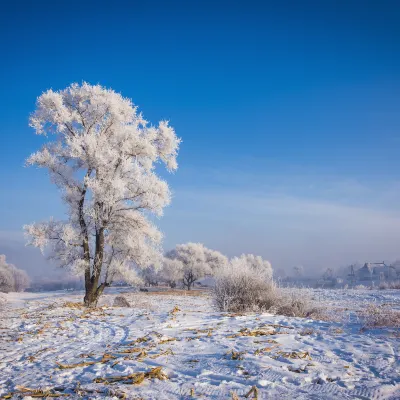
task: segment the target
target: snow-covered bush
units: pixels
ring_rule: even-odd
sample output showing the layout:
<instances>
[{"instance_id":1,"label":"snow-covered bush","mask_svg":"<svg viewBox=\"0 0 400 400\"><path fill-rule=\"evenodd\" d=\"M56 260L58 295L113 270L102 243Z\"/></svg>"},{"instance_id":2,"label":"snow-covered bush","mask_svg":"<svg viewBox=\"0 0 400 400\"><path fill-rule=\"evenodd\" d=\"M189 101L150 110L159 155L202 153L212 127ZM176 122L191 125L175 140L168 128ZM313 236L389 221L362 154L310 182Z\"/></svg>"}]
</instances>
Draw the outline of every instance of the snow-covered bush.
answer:
<instances>
[{"instance_id":1,"label":"snow-covered bush","mask_svg":"<svg viewBox=\"0 0 400 400\"><path fill-rule=\"evenodd\" d=\"M393 309L389 304L383 304L379 305L374 303L369 303L358 312L358 316L364 328L400 328L400 310Z\"/></svg>"},{"instance_id":2,"label":"snow-covered bush","mask_svg":"<svg viewBox=\"0 0 400 400\"><path fill-rule=\"evenodd\" d=\"M269 310L275 314L293 317L300 317L304 318L307 317L315 319L320 319L324 320L327 319L327 314L313 301L310 293L308 293L307 289L291 288L276 288L275 295L275 302Z\"/></svg>"},{"instance_id":3,"label":"snow-covered bush","mask_svg":"<svg viewBox=\"0 0 400 400\"><path fill-rule=\"evenodd\" d=\"M260 310L266 310L273 306L277 289L272 280L272 271L271 264L260 257L256 257L252 255L243 255L240 257L236 257L219 269L215 276L215 285L213 291L214 302L217 308L221 311L240 312Z\"/></svg>"},{"instance_id":4,"label":"snow-covered bush","mask_svg":"<svg viewBox=\"0 0 400 400\"><path fill-rule=\"evenodd\" d=\"M14 283L14 291L17 292L22 292L27 288L30 286L30 279L26 272L20 269L14 267L13 269Z\"/></svg>"},{"instance_id":5,"label":"snow-covered bush","mask_svg":"<svg viewBox=\"0 0 400 400\"><path fill-rule=\"evenodd\" d=\"M24 227L31 244L47 251L51 258L85 279L85 304L89 306L96 305L99 297L114 279L123 277L127 283L138 282L136 270L162 262L162 235L150 219L151 215L161 216L164 208L171 200L168 184L156 174L156 167L161 161L169 172L177 169L177 156L180 140L166 120L151 126L143 117L131 100L99 85L84 84L74 84L61 91L48 90L37 99L36 108L29 121L37 134L52 138L40 150L29 157L27 164L47 169L53 183L60 189L68 214L67 220L36 223Z\"/></svg>"},{"instance_id":6,"label":"snow-covered bush","mask_svg":"<svg viewBox=\"0 0 400 400\"><path fill-rule=\"evenodd\" d=\"M380 290L391 289L400 289L400 281L395 281L391 282L382 282L379 284L379 288Z\"/></svg>"},{"instance_id":7,"label":"snow-covered bush","mask_svg":"<svg viewBox=\"0 0 400 400\"><path fill-rule=\"evenodd\" d=\"M182 282L185 288L190 290L195 282L206 275L214 275L217 271L225 266L228 262L227 258L219 252L206 248L202 243L189 243L185 244L180 244L166 254L166 258L173 260L177 260L182 263Z\"/></svg>"},{"instance_id":8,"label":"snow-covered bush","mask_svg":"<svg viewBox=\"0 0 400 400\"><path fill-rule=\"evenodd\" d=\"M6 262L6 255L0 255L0 292L6 292L4 293L13 292L21 292L26 289L30 285L30 281L29 277L26 272L17 268L13 265Z\"/></svg>"},{"instance_id":9,"label":"snow-covered bush","mask_svg":"<svg viewBox=\"0 0 400 400\"><path fill-rule=\"evenodd\" d=\"M312 299L310 294L303 289L285 289L278 287L276 283L272 280L272 268L270 263L262 258L251 255L243 255L240 257L235 257L226 265L217 272L215 279L215 285L213 291L213 301L219 311L240 312L254 311L269 312L281 315L296 317L308 317L318 319L327 319L321 310Z\"/></svg>"},{"instance_id":10,"label":"snow-covered bush","mask_svg":"<svg viewBox=\"0 0 400 400\"><path fill-rule=\"evenodd\" d=\"M5 266L0 264L0 292L8 293L9 292L13 291L14 287L14 278L13 274L11 270L8 266Z\"/></svg>"}]
</instances>

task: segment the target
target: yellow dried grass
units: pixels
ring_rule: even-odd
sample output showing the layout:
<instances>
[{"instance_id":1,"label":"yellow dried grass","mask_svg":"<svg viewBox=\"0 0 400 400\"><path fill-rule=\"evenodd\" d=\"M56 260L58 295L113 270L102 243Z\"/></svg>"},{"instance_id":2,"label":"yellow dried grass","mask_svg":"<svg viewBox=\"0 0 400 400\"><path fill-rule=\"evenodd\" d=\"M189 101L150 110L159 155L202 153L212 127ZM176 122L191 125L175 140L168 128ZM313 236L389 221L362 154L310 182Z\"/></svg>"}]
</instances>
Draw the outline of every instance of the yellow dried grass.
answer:
<instances>
[{"instance_id":1,"label":"yellow dried grass","mask_svg":"<svg viewBox=\"0 0 400 400\"><path fill-rule=\"evenodd\" d=\"M47 398L66 397L70 395L68 394L61 393L57 393L52 389L48 389L44 390L40 389L35 389L22 386L16 386L16 391L8 393L8 394L2 396L3 399L10 399L14 397L15 395L24 396L28 396L34 398Z\"/></svg>"},{"instance_id":2,"label":"yellow dried grass","mask_svg":"<svg viewBox=\"0 0 400 400\"><path fill-rule=\"evenodd\" d=\"M243 354L245 354L245 352L236 352L233 350L226 352L226 354L227 356L231 356L231 359L234 360L242 360L243 358Z\"/></svg>"},{"instance_id":3,"label":"yellow dried grass","mask_svg":"<svg viewBox=\"0 0 400 400\"><path fill-rule=\"evenodd\" d=\"M171 349L167 349L167 350L158 354L153 355L149 358L153 359L157 358L161 356L172 355L174 355L173 351Z\"/></svg>"},{"instance_id":4,"label":"yellow dried grass","mask_svg":"<svg viewBox=\"0 0 400 400\"><path fill-rule=\"evenodd\" d=\"M276 355L272 358L276 358L275 359L281 356L285 358L292 359L301 359L312 360L311 356L310 356L309 352L295 352L297 351L287 352L280 351L276 353Z\"/></svg>"},{"instance_id":5,"label":"yellow dried grass","mask_svg":"<svg viewBox=\"0 0 400 400\"><path fill-rule=\"evenodd\" d=\"M252 386L252 387L249 392L244 396L247 398L249 398L252 394L254 399L258 400L259 391L257 387L256 386Z\"/></svg>"},{"instance_id":6,"label":"yellow dried grass","mask_svg":"<svg viewBox=\"0 0 400 400\"><path fill-rule=\"evenodd\" d=\"M162 371L162 367L156 367L147 372L143 373L144 372L135 373L128 375L124 376L106 377L105 378L99 377L94 380L95 383L103 383L107 384L109 383L120 382L124 384L138 384L142 383L146 379L150 380L152 379L167 380L168 376Z\"/></svg>"},{"instance_id":7,"label":"yellow dried grass","mask_svg":"<svg viewBox=\"0 0 400 400\"><path fill-rule=\"evenodd\" d=\"M89 362L85 362L73 364L64 364L57 362L56 363L60 369L70 369L80 367L89 366L97 363L95 362L97 361L91 361Z\"/></svg>"},{"instance_id":8,"label":"yellow dried grass","mask_svg":"<svg viewBox=\"0 0 400 400\"><path fill-rule=\"evenodd\" d=\"M70 308L79 309L85 308L84 304L76 302L71 302L69 301L62 304L62 307Z\"/></svg>"}]
</instances>

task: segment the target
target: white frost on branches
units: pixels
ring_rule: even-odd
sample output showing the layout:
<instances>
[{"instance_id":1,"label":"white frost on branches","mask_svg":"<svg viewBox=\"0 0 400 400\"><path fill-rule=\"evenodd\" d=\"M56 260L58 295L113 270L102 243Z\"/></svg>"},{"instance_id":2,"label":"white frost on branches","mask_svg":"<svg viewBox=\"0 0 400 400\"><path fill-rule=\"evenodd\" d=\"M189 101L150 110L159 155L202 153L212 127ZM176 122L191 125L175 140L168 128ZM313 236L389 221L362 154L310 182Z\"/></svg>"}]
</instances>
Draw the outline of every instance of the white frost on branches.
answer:
<instances>
[{"instance_id":1,"label":"white frost on branches","mask_svg":"<svg viewBox=\"0 0 400 400\"><path fill-rule=\"evenodd\" d=\"M177 259L172 259L165 257L163 261L162 269L159 272L160 277L163 281L167 282L169 286L173 288L176 287L177 282L182 280L184 275L184 267L182 262Z\"/></svg>"},{"instance_id":2,"label":"white frost on branches","mask_svg":"<svg viewBox=\"0 0 400 400\"><path fill-rule=\"evenodd\" d=\"M203 277L208 274L212 275L220 268L222 268L229 260L222 254L217 251L208 249L202 243L189 243L177 245L175 249L167 253L166 258L177 260L182 264L182 277L184 286L189 290L191 289L195 281Z\"/></svg>"},{"instance_id":3,"label":"white frost on branches","mask_svg":"<svg viewBox=\"0 0 400 400\"><path fill-rule=\"evenodd\" d=\"M251 254L244 254L239 257L234 257L224 266L217 271L215 279L215 286L213 291L214 299L218 308L222 311L230 311L239 312L248 310L254 308L260 310L268 303L271 298L270 295L274 288L272 277L272 268L270 262L263 259L259 256L255 256Z\"/></svg>"},{"instance_id":4,"label":"white frost on branches","mask_svg":"<svg viewBox=\"0 0 400 400\"><path fill-rule=\"evenodd\" d=\"M86 281L90 280L109 284L114 277L122 275L129 281L136 281L134 267L144 268L161 262L161 234L148 218L152 214L161 217L164 207L170 203L171 196L167 183L155 174L156 163L163 162L169 172L177 169L177 156L180 140L166 120L155 126L150 125L137 110L130 100L111 90L98 85L74 84L61 91L48 90L37 99L37 107L30 119L30 125L40 135L53 135L54 139L45 144L43 148L29 157L26 164L45 168L49 173L52 181L62 192L63 199L68 208L68 220L44 222L26 226L25 230L30 238L30 244L45 249L50 249L50 256L64 266L78 273L85 273Z\"/></svg>"},{"instance_id":5,"label":"white frost on branches","mask_svg":"<svg viewBox=\"0 0 400 400\"><path fill-rule=\"evenodd\" d=\"M10 292L12 291L17 292L21 292L25 289L30 286L30 280L26 272L22 270L17 268L13 265L6 262L6 255L0 255L0 292Z\"/></svg>"},{"instance_id":6,"label":"white frost on branches","mask_svg":"<svg viewBox=\"0 0 400 400\"><path fill-rule=\"evenodd\" d=\"M233 273L241 273L246 271L250 275L252 275L263 281L271 281L273 272L271 264L269 261L265 260L260 256L256 256L252 254L243 254L239 257L235 257L230 260L230 266Z\"/></svg>"}]
</instances>

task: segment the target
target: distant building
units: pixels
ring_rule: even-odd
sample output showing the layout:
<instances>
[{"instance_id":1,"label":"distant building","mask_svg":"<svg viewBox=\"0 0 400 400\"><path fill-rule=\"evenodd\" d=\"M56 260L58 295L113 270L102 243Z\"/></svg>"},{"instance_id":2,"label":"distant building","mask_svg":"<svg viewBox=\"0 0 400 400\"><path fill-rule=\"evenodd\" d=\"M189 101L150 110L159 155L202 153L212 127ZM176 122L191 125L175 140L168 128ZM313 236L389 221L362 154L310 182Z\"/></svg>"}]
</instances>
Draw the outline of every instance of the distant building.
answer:
<instances>
[{"instance_id":1,"label":"distant building","mask_svg":"<svg viewBox=\"0 0 400 400\"><path fill-rule=\"evenodd\" d=\"M355 283L360 284L367 284L378 283L383 281L387 281L389 282L398 279L397 269L394 266L385 264L384 261L380 263L365 263L364 266L355 271L353 276Z\"/></svg>"}]
</instances>

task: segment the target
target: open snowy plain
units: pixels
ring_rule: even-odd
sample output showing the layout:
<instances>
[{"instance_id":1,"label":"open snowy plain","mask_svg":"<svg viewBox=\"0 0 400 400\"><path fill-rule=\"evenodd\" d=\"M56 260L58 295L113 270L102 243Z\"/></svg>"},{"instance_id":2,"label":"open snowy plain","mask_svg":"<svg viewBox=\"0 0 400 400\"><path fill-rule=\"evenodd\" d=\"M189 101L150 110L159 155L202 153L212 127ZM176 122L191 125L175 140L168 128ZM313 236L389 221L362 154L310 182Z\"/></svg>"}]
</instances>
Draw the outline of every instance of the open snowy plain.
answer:
<instances>
[{"instance_id":1,"label":"open snowy plain","mask_svg":"<svg viewBox=\"0 0 400 400\"><path fill-rule=\"evenodd\" d=\"M324 307L334 308L337 322L329 322L262 314L238 315L216 312L206 293L193 296L169 293L124 293L132 308L110 307L117 292L103 295L100 308L89 312L78 305L84 295L58 292L50 293L24 293L3 295L7 302L2 304L0 327L0 396L11 398L47 396L73 398L121 398L138 399L244 399L252 387L257 387L258 399L400 399L399 332L393 329L363 330L354 313L368 302L389 303L396 308L400 307L399 291L314 290L312 294ZM254 391L248 398L254 398Z\"/></svg>"}]
</instances>

